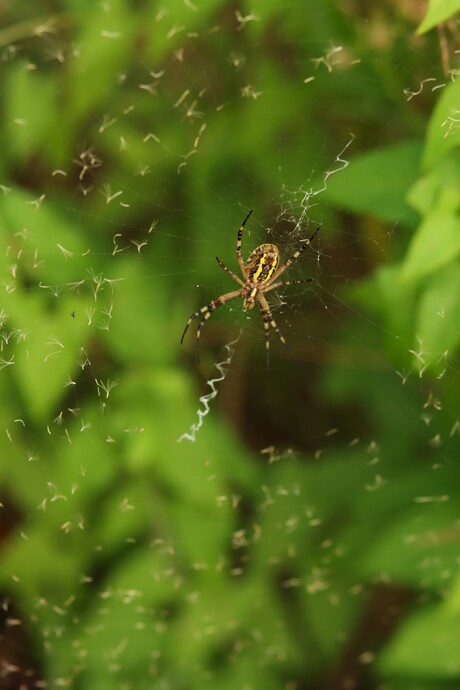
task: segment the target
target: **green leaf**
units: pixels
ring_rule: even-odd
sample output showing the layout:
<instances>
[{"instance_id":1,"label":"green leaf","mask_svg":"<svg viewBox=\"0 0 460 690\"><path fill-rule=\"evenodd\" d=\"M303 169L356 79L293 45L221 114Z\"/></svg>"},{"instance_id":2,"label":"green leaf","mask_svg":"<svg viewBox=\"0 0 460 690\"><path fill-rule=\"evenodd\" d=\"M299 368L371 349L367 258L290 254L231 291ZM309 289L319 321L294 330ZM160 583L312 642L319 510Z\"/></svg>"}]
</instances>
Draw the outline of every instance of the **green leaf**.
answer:
<instances>
[{"instance_id":1,"label":"green leaf","mask_svg":"<svg viewBox=\"0 0 460 690\"><path fill-rule=\"evenodd\" d=\"M171 560L166 553L166 549L139 548L112 568L106 581L102 583L98 596L94 597L75 626L68 626L61 640L56 640L51 662L51 675L57 677L70 672L76 663L77 651L81 644L88 650L85 656L85 673L91 674L101 668L100 661L109 650L117 650L117 658L120 662L120 673L136 679L135 687L143 687L140 679L145 677L147 660L152 649L161 649L165 643L165 636L159 626L152 625L152 618L159 617L157 606L170 599L174 592L174 580ZM101 674L101 684L90 687L106 687L108 674Z\"/></svg>"},{"instance_id":2,"label":"green leaf","mask_svg":"<svg viewBox=\"0 0 460 690\"><path fill-rule=\"evenodd\" d=\"M396 145L379 149L363 154L352 160L347 168L329 178L327 188L321 197L340 207L357 212L366 212L391 223L403 223L410 226L416 224L417 216L404 199L407 191L418 177L421 152L420 142L406 141Z\"/></svg>"},{"instance_id":3,"label":"green leaf","mask_svg":"<svg viewBox=\"0 0 460 690\"><path fill-rule=\"evenodd\" d=\"M458 545L451 540L443 540L441 535L450 533L456 518L456 508L454 502L413 503L411 507L396 513L393 519L388 515L386 520L392 520L387 528L380 529L362 560L362 569L366 577L374 577L383 572L395 581L420 588L429 588L444 587L448 581L445 576L447 572L455 573L458 554ZM439 539L430 538L430 535L439 535ZM387 496L391 495L389 489Z\"/></svg>"},{"instance_id":4,"label":"green leaf","mask_svg":"<svg viewBox=\"0 0 460 690\"><path fill-rule=\"evenodd\" d=\"M460 678L460 616L452 616L448 611L445 604L436 604L414 612L398 632L382 656L381 665L384 673L414 676L418 675L425 678L436 677L441 679Z\"/></svg>"},{"instance_id":5,"label":"green leaf","mask_svg":"<svg viewBox=\"0 0 460 690\"><path fill-rule=\"evenodd\" d=\"M82 313L87 304L79 296L64 295L50 305L45 298L44 291L27 293L16 291L7 295L3 302L9 315L9 327L16 330L17 335L10 345L14 363L12 368L26 405L27 414L39 420L45 420L53 408L57 410L61 399L67 394L66 383L75 377L80 349L87 340L90 329ZM79 316L75 318L70 317L77 304L81 305L75 309Z\"/></svg>"},{"instance_id":6,"label":"green leaf","mask_svg":"<svg viewBox=\"0 0 460 690\"><path fill-rule=\"evenodd\" d=\"M149 40L145 48L145 58L159 64L175 51L184 42L184 35L193 36L207 30L222 9L222 0L203 0L199 3L193 2L183 2L183 0L171 0L160 9L156 3L146 3L142 13L143 23L142 28L148 27L154 40ZM181 31L173 31L179 27Z\"/></svg>"},{"instance_id":7,"label":"green leaf","mask_svg":"<svg viewBox=\"0 0 460 690\"><path fill-rule=\"evenodd\" d=\"M4 124L6 137L9 145L5 147L3 155L10 155L14 160L31 156L33 152L44 151L43 142L49 140L53 119L49 115L56 110L56 82L45 78L39 71L31 71L30 66L24 62L9 70L5 85L5 113Z\"/></svg>"},{"instance_id":8,"label":"green leaf","mask_svg":"<svg viewBox=\"0 0 460 690\"><path fill-rule=\"evenodd\" d=\"M176 355L175 350L170 343L175 343L179 347L179 333L182 327L183 313L174 313L171 307L171 292L166 289L159 291L153 289L155 278L149 265L140 263L136 258L120 257L113 273L114 278L122 281L122 288L117 291L116 309L110 332L111 346L119 356L137 361L167 362Z\"/></svg>"},{"instance_id":9,"label":"green leaf","mask_svg":"<svg viewBox=\"0 0 460 690\"><path fill-rule=\"evenodd\" d=\"M455 262L433 276L421 298L419 303L416 332L420 341L423 345L425 360L437 361L445 352L454 349L460 342L460 264Z\"/></svg>"},{"instance_id":10,"label":"green leaf","mask_svg":"<svg viewBox=\"0 0 460 690\"><path fill-rule=\"evenodd\" d=\"M85 554L83 548L62 548L62 544L59 540L61 534L51 526L49 516L45 513L35 513L33 519L22 525L23 534L9 543L2 553L2 567L0 571L0 582L3 589L13 587L16 593L20 595L23 605L33 608L40 597L45 596L52 602L61 601L68 596L78 580L78 574L81 570ZM48 611L44 610L42 616L53 615L47 606ZM21 574L18 578L12 581L11 574ZM52 578L53 588L49 588L50 578Z\"/></svg>"},{"instance_id":11,"label":"green leaf","mask_svg":"<svg viewBox=\"0 0 460 690\"><path fill-rule=\"evenodd\" d=\"M115 406L114 427L113 436L117 442L123 442L123 463L129 472L136 473L150 469L177 495L186 496L193 502L209 509L216 506L217 497L224 492L222 481L209 481L209 477L215 473L232 481L248 481L253 473L240 446L224 425L218 426L207 420L197 434L196 443L185 440L178 444L178 440L198 419L196 409L203 407L197 396L188 398L184 393L184 376L176 367L149 369L138 368L131 374L126 373L119 377L119 385L112 391L110 400ZM212 460L208 463L202 462L204 449L206 453L212 453Z\"/></svg>"},{"instance_id":12,"label":"green leaf","mask_svg":"<svg viewBox=\"0 0 460 690\"><path fill-rule=\"evenodd\" d=\"M439 176L431 171L431 174L423 176L412 186L406 196L406 200L422 215L426 215L433 206L434 206L438 191Z\"/></svg>"},{"instance_id":13,"label":"green leaf","mask_svg":"<svg viewBox=\"0 0 460 690\"><path fill-rule=\"evenodd\" d=\"M423 20L417 30L417 34L422 34L428 31L437 25L447 20L460 10L460 0L430 0L429 3L427 12Z\"/></svg>"},{"instance_id":14,"label":"green leaf","mask_svg":"<svg viewBox=\"0 0 460 690\"><path fill-rule=\"evenodd\" d=\"M446 607L451 613L456 615L460 615L460 576L457 574L455 579L453 585L450 595L446 602ZM453 543L457 544L458 543L456 538L454 538Z\"/></svg>"},{"instance_id":15,"label":"green leaf","mask_svg":"<svg viewBox=\"0 0 460 690\"><path fill-rule=\"evenodd\" d=\"M436 162L435 166L430 169L428 173L420 178L412 187L409 191L406 197L408 201L421 215L425 215L437 205L445 211L450 211L454 212L460 209L460 196L458 192L460 185L460 158L457 151L451 151Z\"/></svg>"},{"instance_id":16,"label":"green leaf","mask_svg":"<svg viewBox=\"0 0 460 690\"><path fill-rule=\"evenodd\" d=\"M370 289L366 299L372 300L381 307L386 323L385 338L387 351L397 360L405 361L413 336L413 313L415 301L415 295L412 286L402 285L398 278L400 271L400 265L381 265L375 275L375 289L377 294ZM397 333L398 337L393 336Z\"/></svg>"},{"instance_id":17,"label":"green leaf","mask_svg":"<svg viewBox=\"0 0 460 690\"><path fill-rule=\"evenodd\" d=\"M460 218L447 211L437 209L427 216L419 227L413 238L409 247L405 261L403 265L400 278L404 281L414 281L426 276L444 266L460 255Z\"/></svg>"},{"instance_id":18,"label":"green leaf","mask_svg":"<svg viewBox=\"0 0 460 690\"><path fill-rule=\"evenodd\" d=\"M174 527L176 541L184 558L188 558L189 562L203 563L206 567L215 568L219 560L220 555L227 544L228 536L231 532L233 516L228 505L219 506L219 510L215 514L217 519L209 520L209 509L204 510L188 501L184 502L170 502L167 509L168 520Z\"/></svg>"},{"instance_id":19,"label":"green leaf","mask_svg":"<svg viewBox=\"0 0 460 690\"><path fill-rule=\"evenodd\" d=\"M64 121L66 125L70 124L71 131L87 113L105 103L110 90L117 88L117 78L126 64L136 23L135 13L130 13L123 0L115 0L105 7L94 3L89 13L85 14L85 20L79 26L76 36L79 46L78 57L73 56L69 62L68 73L69 104ZM95 76L95 68L97 72L97 80Z\"/></svg>"},{"instance_id":20,"label":"green leaf","mask_svg":"<svg viewBox=\"0 0 460 690\"><path fill-rule=\"evenodd\" d=\"M418 676L413 678L409 678L406 676L397 677L393 677L386 679L384 684L385 690L441 690L438 679L423 679ZM442 686L443 690L449 690L450 685Z\"/></svg>"},{"instance_id":21,"label":"green leaf","mask_svg":"<svg viewBox=\"0 0 460 690\"><path fill-rule=\"evenodd\" d=\"M21 249L20 271L37 284L41 281L46 284L68 283L73 280L81 279L84 263L82 256L88 249L88 245L77 222L46 198L39 200L39 194L27 193L16 187L7 190L3 195L0 210L0 234L5 245L14 241Z\"/></svg>"},{"instance_id":22,"label":"green leaf","mask_svg":"<svg viewBox=\"0 0 460 690\"><path fill-rule=\"evenodd\" d=\"M457 79L446 86L432 114L428 127L423 156L423 166L425 169L431 166L447 152L460 145L460 124L459 120L460 98L460 79Z\"/></svg>"}]
</instances>

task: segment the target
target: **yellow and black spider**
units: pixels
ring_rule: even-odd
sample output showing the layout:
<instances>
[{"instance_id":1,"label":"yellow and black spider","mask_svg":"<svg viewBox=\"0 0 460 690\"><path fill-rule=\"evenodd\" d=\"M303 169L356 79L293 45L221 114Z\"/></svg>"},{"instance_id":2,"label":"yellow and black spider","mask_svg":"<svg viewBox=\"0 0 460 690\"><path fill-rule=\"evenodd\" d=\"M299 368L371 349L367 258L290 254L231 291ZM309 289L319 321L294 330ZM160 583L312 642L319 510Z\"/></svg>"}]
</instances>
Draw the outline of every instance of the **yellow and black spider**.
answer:
<instances>
[{"instance_id":1,"label":"yellow and black spider","mask_svg":"<svg viewBox=\"0 0 460 690\"><path fill-rule=\"evenodd\" d=\"M242 287L236 290L224 294L210 302L192 314L188 320L181 338L181 344L192 321L202 314L196 333L196 355L199 362L199 342L202 328L215 309L229 301L240 297L244 298L243 309L252 309L257 301L262 313L264 325L267 365L269 360L270 340L270 326L274 329L283 345L287 348L287 344L274 319L264 293L282 286L295 285L310 282L311 278L301 280L279 281L281 275L301 254L311 243L319 230L318 227L309 239L305 240L297 251L280 266L280 252L276 245L267 243L259 245L251 254L245 264L242 256L241 247L244 228L252 212L251 209L238 230L236 248L237 258L243 280L231 270L216 256L217 263Z\"/></svg>"}]
</instances>

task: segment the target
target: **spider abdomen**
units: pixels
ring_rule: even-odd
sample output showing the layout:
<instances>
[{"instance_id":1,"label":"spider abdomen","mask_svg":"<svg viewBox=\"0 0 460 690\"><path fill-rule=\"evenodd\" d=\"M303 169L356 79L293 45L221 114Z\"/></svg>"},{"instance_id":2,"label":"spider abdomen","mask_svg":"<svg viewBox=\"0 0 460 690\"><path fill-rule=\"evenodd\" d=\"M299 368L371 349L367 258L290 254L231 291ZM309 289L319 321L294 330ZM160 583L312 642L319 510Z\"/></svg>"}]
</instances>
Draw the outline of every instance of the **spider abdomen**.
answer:
<instances>
[{"instance_id":1,"label":"spider abdomen","mask_svg":"<svg viewBox=\"0 0 460 690\"><path fill-rule=\"evenodd\" d=\"M246 263L246 269L248 282L259 284L265 283L272 278L279 264L280 254L278 248L273 244L266 243L257 247L251 254Z\"/></svg>"}]
</instances>

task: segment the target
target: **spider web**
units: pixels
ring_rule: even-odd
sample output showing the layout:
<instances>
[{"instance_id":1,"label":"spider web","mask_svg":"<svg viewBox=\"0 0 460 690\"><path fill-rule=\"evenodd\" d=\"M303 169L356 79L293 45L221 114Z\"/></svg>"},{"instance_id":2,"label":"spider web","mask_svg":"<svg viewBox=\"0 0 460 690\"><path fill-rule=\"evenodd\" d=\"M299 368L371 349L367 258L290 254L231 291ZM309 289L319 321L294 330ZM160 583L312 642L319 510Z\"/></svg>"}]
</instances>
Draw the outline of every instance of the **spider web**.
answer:
<instances>
[{"instance_id":1,"label":"spider web","mask_svg":"<svg viewBox=\"0 0 460 690\"><path fill-rule=\"evenodd\" d=\"M347 189L351 205L337 201L356 158L384 142L404 139L405 114L394 133L380 111L413 103L446 86L454 74L433 74L432 61L407 41L409 27L361 16L374 27L366 46L346 37L354 16L350 9L308 8L309 20L320 33L303 35L296 2L232 12L225 3L173 3L167 8L147 7L142 25L124 3L110 2L84 11L67 2L54 17L11 17L2 34L5 101L3 140L9 144L2 174L2 281L0 379L1 388L2 526L0 687L171 688L221 688L381 687L403 688L414 620L431 629L439 613L435 608L455 584L458 564L457 464L459 424L456 398L445 381L458 381L455 354L440 353L437 367L424 341L410 339L403 325L412 323L413 287L396 282L402 234L413 230L406 204L395 200L380 216L358 201L372 181L365 175ZM272 334L270 369L266 370L262 319L235 301L214 313L203 332L201 368L194 362L194 331L181 350L179 339L189 313L228 290L230 278L215 264L215 254L236 271L236 232L249 207L254 209L243 239L244 258L262 241L275 242L285 261L319 225L314 245L286 273L286 280L313 277L313 282L271 292L269 303L293 354L288 354ZM458 661L448 644L426 675L458 678ZM406 91L395 92L386 70L385 40L399 51L395 67L404 72ZM143 24L155 27L155 46L145 39ZM103 99L91 83L99 67ZM314 104L329 105L324 124ZM445 620L429 638L437 645ZM423 665L407 674L425 679ZM332 19L346 23L348 30L333 29ZM410 163L399 174L411 180ZM455 136L456 113L448 125ZM403 613L414 613L405 628Z\"/></svg>"}]
</instances>

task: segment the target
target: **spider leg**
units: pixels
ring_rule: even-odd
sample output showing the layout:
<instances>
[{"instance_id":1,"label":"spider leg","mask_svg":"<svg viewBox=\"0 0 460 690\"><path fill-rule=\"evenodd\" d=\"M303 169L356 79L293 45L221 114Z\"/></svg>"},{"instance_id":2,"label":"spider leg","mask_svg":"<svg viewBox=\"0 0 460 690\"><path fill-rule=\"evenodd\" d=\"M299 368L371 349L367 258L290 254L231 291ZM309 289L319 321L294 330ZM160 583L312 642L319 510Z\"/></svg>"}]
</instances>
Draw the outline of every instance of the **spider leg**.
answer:
<instances>
[{"instance_id":1,"label":"spider leg","mask_svg":"<svg viewBox=\"0 0 460 690\"><path fill-rule=\"evenodd\" d=\"M215 309L229 301L241 296L241 290L235 290L224 295L212 301L208 304L199 309L190 316L188 320L181 338L181 345L188 329L193 320L198 316L202 316L202 317L198 325L196 336L196 353L198 363L199 361L199 342L202 328Z\"/></svg>"},{"instance_id":2,"label":"spider leg","mask_svg":"<svg viewBox=\"0 0 460 690\"><path fill-rule=\"evenodd\" d=\"M216 256L216 260L221 268L227 272L233 279L241 285L243 286L244 282L230 269L217 257Z\"/></svg>"},{"instance_id":3,"label":"spider leg","mask_svg":"<svg viewBox=\"0 0 460 690\"><path fill-rule=\"evenodd\" d=\"M244 279L247 280L247 274L244 261L242 255L241 249L242 239L243 234L245 225L249 218L252 213L252 208L247 214L245 218L238 231L237 238L236 250L238 263L242 274Z\"/></svg>"},{"instance_id":4,"label":"spider leg","mask_svg":"<svg viewBox=\"0 0 460 690\"><path fill-rule=\"evenodd\" d=\"M284 287L292 285L304 284L305 283L312 282L314 278L309 278L307 279L294 280L286 281L278 281L268 287L268 288L264 289L265 293L271 290L275 289L279 287Z\"/></svg>"},{"instance_id":5,"label":"spider leg","mask_svg":"<svg viewBox=\"0 0 460 690\"><path fill-rule=\"evenodd\" d=\"M290 354L290 351L286 341L279 329L274 319L267 301L263 294L259 294L258 297L261 310L264 322L265 341L266 351L266 363L268 369L269 363L270 341L270 325L278 336L281 342Z\"/></svg>"},{"instance_id":6,"label":"spider leg","mask_svg":"<svg viewBox=\"0 0 460 690\"><path fill-rule=\"evenodd\" d=\"M278 270L274 276L273 275L272 281L276 280L292 263L296 261L298 257L302 254L305 249L310 246L320 228L318 227L310 238L304 241L298 250L289 258L285 262Z\"/></svg>"}]
</instances>

